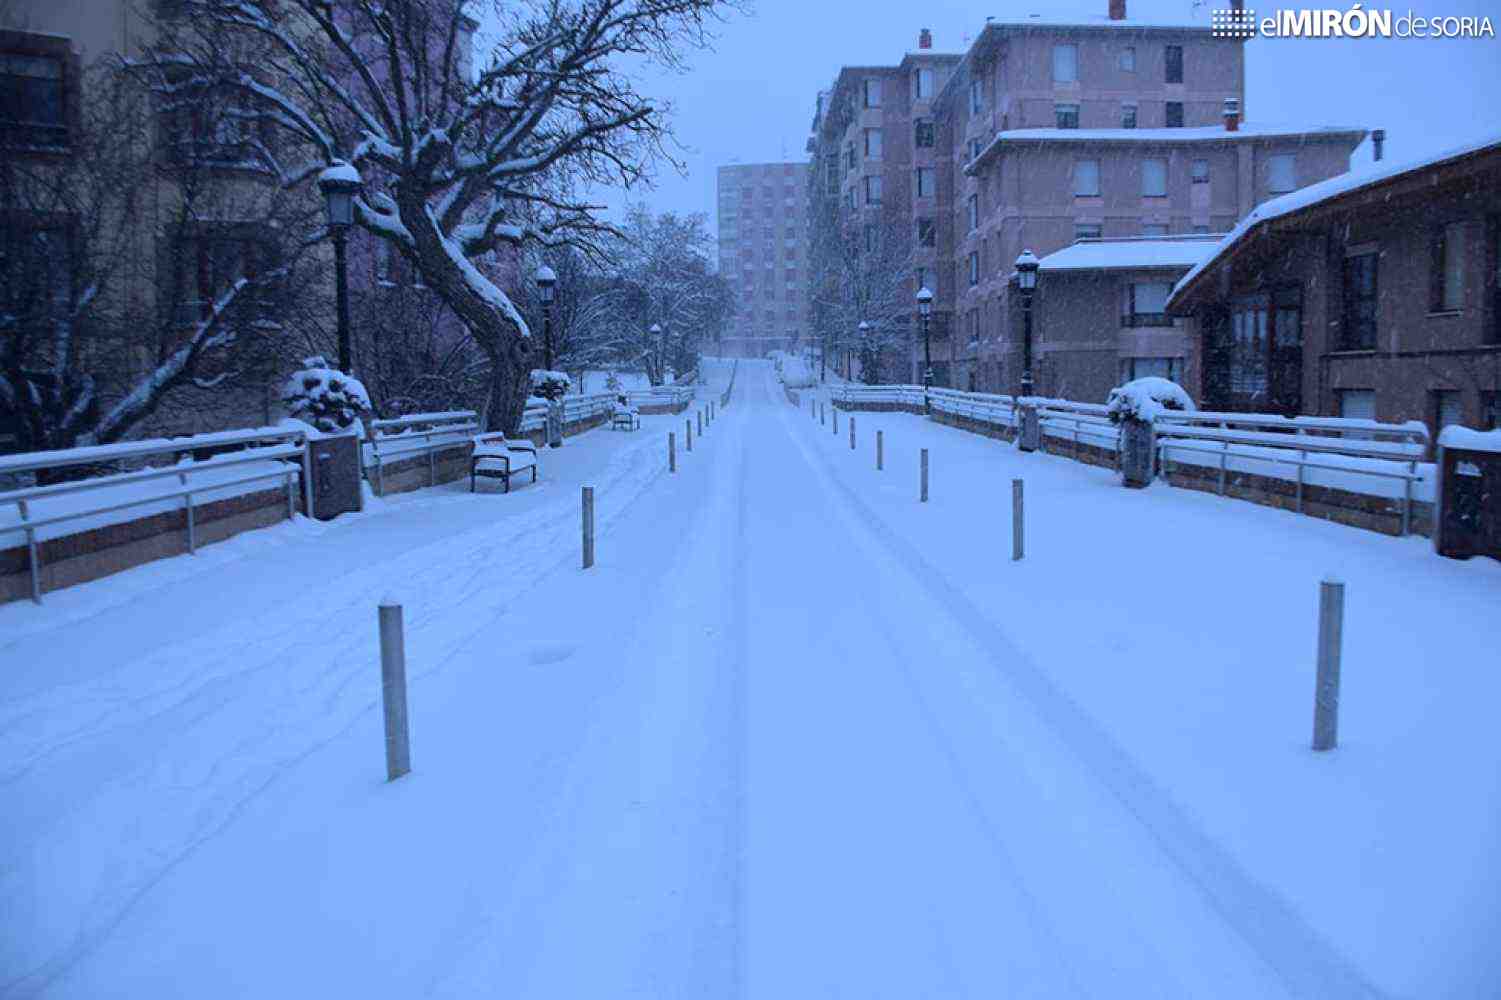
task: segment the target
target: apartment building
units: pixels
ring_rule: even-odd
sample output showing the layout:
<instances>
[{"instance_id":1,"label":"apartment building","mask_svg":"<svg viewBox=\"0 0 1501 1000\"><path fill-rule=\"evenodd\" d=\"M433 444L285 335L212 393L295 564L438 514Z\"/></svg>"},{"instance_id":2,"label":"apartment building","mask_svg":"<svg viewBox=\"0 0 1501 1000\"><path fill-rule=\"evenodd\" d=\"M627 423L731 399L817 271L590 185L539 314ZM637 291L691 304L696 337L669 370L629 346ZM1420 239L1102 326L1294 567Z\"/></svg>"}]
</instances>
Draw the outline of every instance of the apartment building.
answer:
<instances>
[{"instance_id":1,"label":"apartment building","mask_svg":"<svg viewBox=\"0 0 1501 1000\"><path fill-rule=\"evenodd\" d=\"M717 208L719 271L733 291L738 308L720 349L731 357L763 357L773 349L791 349L806 338L808 329L807 248L807 165L798 161L722 166L717 171Z\"/></svg>"},{"instance_id":2,"label":"apartment building","mask_svg":"<svg viewBox=\"0 0 1501 1000\"><path fill-rule=\"evenodd\" d=\"M900 128L931 142L889 186L895 190L919 250L907 285L912 294L925 284L934 294L928 344L911 336L911 363L904 377L920 381L929 354L935 384L1008 392L1020 389L1022 355L1019 295L1013 293L1013 262L1024 248L1043 256L1081 239L1224 232L1262 200L1346 171L1350 154L1366 135L1363 128L1264 124L1247 116L1242 40L1215 37L1208 26L1131 19L1122 0L1111 0L1097 18L989 20L965 52L936 68L933 95ZM923 86L912 78L920 65L905 59L898 67L850 67L841 72L828 117L840 122L871 85L909 95ZM836 131L825 124L813 137L826 182ZM886 127L861 118L861 130ZM893 144L889 135L878 140L883 151ZM849 135L838 135L848 156Z\"/></svg>"}]
</instances>

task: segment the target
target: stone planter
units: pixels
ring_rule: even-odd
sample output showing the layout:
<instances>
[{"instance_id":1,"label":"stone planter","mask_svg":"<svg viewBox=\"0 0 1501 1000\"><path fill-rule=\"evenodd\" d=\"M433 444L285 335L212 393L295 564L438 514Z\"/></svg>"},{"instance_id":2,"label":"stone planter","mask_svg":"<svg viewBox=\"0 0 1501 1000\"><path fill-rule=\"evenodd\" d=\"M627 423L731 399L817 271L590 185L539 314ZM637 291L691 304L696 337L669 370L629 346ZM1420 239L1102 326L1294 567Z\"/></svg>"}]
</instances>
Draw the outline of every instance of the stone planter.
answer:
<instances>
[{"instance_id":1,"label":"stone planter","mask_svg":"<svg viewBox=\"0 0 1501 1000\"><path fill-rule=\"evenodd\" d=\"M1120 425L1121 469L1124 483L1127 487L1138 488L1150 485L1155 476L1155 435L1152 423L1131 418L1124 418Z\"/></svg>"}]
</instances>

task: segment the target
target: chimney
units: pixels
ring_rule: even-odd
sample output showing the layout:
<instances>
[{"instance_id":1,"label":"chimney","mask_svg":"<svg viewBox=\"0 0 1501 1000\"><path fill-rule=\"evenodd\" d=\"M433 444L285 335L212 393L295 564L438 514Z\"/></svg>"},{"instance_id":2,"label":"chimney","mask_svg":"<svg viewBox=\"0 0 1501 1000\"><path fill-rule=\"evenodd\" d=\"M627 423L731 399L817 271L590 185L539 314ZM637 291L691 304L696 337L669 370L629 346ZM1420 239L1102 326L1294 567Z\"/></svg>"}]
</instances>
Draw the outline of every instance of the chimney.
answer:
<instances>
[{"instance_id":1,"label":"chimney","mask_svg":"<svg viewBox=\"0 0 1501 1000\"><path fill-rule=\"evenodd\" d=\"M1239 131L1240 117L1239 100L1235 98L1226 98L1223 107L1223 115L1226 131Z\"/></svg>"},{"instance_id":2,"label":"chimney","mask_svg":"<svg viewBox=\"0 0 1501 1000\"><path fill-rule=\"evenodd\" d=\"M1238 14L1244 12L1244 0L1231 0L1230 8Z\"/></svg>"},{"instance_id":3,"label":"chimney","mask_svg":"<svg viewBox=\"0 0 1501 1000\"><path fill-rule=\"evenodd\" d=\"M918 44L919 50L930 50L932 47L932 37L931 30L927 28L920 29Z\"/></svg>"},{"instance_id":4,"label":"chimney","mask_svg":"<svg viewBox=\"0 0 1501 1000\"><path fill-rule=\"evenodd\" d=\"M1374 160L1379 163L1383 158L1384 154L1384 146L1386 139L1386 133L1384 129L1379 128L1372 131L1371 136Z\"/></svg>"},{"instance_id":5,"label":"chimney","mask_svg":"<svg viewBox=\"0 0 1501 1000\"><path fill-rule=\"evenodd\" d=\"M1108 13L1110 21L1122 21L1126 19L1126 0L1109 0Z\"/></svg>"}]
</instances>

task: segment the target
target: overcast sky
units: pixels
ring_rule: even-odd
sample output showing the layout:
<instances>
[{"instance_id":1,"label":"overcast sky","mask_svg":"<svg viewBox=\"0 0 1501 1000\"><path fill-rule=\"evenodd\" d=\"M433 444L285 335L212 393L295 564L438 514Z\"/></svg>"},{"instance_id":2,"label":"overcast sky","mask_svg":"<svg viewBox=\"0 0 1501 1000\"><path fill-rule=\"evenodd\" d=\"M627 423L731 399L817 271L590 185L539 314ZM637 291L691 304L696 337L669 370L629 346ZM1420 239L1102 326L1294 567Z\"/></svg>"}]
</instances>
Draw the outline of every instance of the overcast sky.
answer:
<instances>
[{"instance_id":1,"label":"overcast sky","mask_svg":"<svg viewBox=\"0 0 1501 1000\"><path fill-rule=\"evenodd\" d=\"M1011 19L1039 11L1052 15L1104 13L1108 0L1029 0L1019 3L996 0L930 0L926 3L836 0L755 0L751 13L730 15L712 52L698 54L686 75L648 75L642 86L674 103L674 128L686 151L687 175L662 170L653 190L600 193L616 213L626 200L646 202L655 209L709 213L712 227L716 169L719 165L806 158L804 150L818 90L828 86L842 65L893 64L916 45L919 28L932 28L935 50L963 52L988 15ZM1501 39L1426 40L1257 39L1247 43L1247 116L1261 122L1385 127L1388 134L1387 158L1405 160L1501 130ZM1365 7L1430 16L1487 15L1501 29L1501 0L1376 0ZM1208 0L1195 11L1191 0L1128 0L1129 15L1208 24L1209 10L1229 3ZM1357 170L1370 162L1369 142L1356 151L1351 163ZM1267 14L1275 7L1252 2L1246 5ZM1307 6L1349 7L1320 1Z\"/></svg>"}]
</instances>

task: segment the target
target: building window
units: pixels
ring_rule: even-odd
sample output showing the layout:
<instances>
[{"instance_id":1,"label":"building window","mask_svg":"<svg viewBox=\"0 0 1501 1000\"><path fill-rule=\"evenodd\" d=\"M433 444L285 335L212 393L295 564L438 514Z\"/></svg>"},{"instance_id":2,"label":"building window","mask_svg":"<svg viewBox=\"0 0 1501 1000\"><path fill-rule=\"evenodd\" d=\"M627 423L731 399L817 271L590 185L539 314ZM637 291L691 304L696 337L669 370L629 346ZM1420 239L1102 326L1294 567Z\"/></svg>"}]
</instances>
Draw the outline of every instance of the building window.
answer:
<instances>
[{"instance_id":1,"label":"building window","mask_svg":"<svg viewBox=\"0 0 1501 1000\"><path fill-rule=\"evenodd\" d=\"M1183 359L1175 357L1143 357L1141 358L1121 358L1120 363L1120 380L1122 384L1140 378L1154 377L1167 379L1178 383L1182 383L1183 369Z\"/></svg>"},{"instance_id":2,"label":"building window","mask_svg":"<svg viewBox=\"0 0 1501 1000\"><path fill-rule=\"evenodd\" d=\"M1431 242L1430 265L1430 312L1448 312L1461 310L1463 303L1464 223L1453 223L1435 228Z\"/></svg>"},{"instance_id":3,"label":"building window","mask_svg":"<svg viewBox=\"0 0 1501 1000\"><path fill-rule=\"evenodd\" d=\"M882 158L882 129L864 129L864 154L866 158L877 159Z\"/></svg>"},{"instance_id":4,"label":"building window","mask_svg":"<svg viewBox=\"0 0 1501 1000\"><path fill-rule=\"evenodd\" d=\"M0 55L0 135L5 135L9 144L43 147L59 147L67 144L64 58L60 56L8 53Z\"/></svg>"},{"instance_id":5,"label":"building window","mask_svg":"<svg viewBox=\"0 0 1501 1000\"><path fill-rule=\"evenodd\" d=\"M253 282L274 268L274 255L270 245L240 233L215 232L178 238L174 247L169 274L172 283L169 293L174 323L180 326L189 326L208 318L217 299L241 276ZM272 321L275 317L276 292L269 284L251 284L236 301L235 313L241 318L253 321ZM387 264L388 271L405 263L400 257L392 257Z\"/></svg>"},{"instance_id":6,"label":"building window","mask_svg":"<svg viewBox=\"0 0 1501 1000\"><path fill-rule=\"evenodd\" d=\"M1343 280L1344 304L1344 317L1339 343L1339 350L1374 350L1377 342L1378 292L1378 252L1369 252L1345 257Z\"/></svg>"},{"instance_id":7,"label":"building window","mask_svg":"<svg viewBox=\"0 0 1501 1000\"><path fill-rule=\"evenodd\" d=\"M1376 420L1375 390L1367 389L1342 389L1336 391L1338 415L1343 418L1366 420Z\"/></svg>"},{"instance_id":8,"label":"building window","mask_svg":"<svg viewBox=\"0 0 1501 1000\"><path fill-rule=\"evenodd\" d=\"M1482 342L1488 344L1501 343L1501 216L1491 216L1487 222L1488 237L1487 241L1491 258L1489 265L1490 275L1491 317L1482 334Z\"/></svg>"},{"instance_id":9,"label":"building window","mask_svg":"<svg viewBox=\"0 0 1501 1000\"><path fill-rule=\"evenodd\" d=\"M1295 153L1272 154L1268 161L1268 193L1277 194L1287 193L1296 189L1296 162Z\"/></svg>"},{"instance_id":10,"label":"building window","mask_svg":"<svg viewBox=\"0 0 1501 1000\"><path fill-rule=\"evenodd\" d=\"M978 284L980 275L979 256L978 252L972 251L968 256L968 282L970 286L974 286Z\"/></svg>"},{"instance_id":11,"label":"building window","mask_svg":"<svg viewBox=\"0 0 1501 1000\"><path fill-rule=\"evenodd\" d=\"M1134 73L1136 70L1136 50L1134 46L1127 46L1120 51L1118 59L1118 66L1121 71Z\"/></svg>"},{"instance_id":12,"label":"building window","mask_svg":"<svg viewBox=\"0 0 1501 1000\"><path fill-rule=\"evenodd\" d=\"M878 237L877 232L877 227L873 224L866 224L864 227L864 248L866 252L873 252L876 250Z\"/></svg>"},{"instance_id":13,"label":"building window","mask_svg":"<svg viewBox=\"0 0 1501 1000\"><path fill-rule=\"evenodd\" d=\"M935 127L933 121L928 119L918 119L915 123L915 145L919 148L929 148L935 146Z\"/></svg>"},{"instance_id":14,"label":"building window","mask_svg":"<svg viewBox=\"0 0 1501 1000\"><path fill-rule=\"evenodd\" d=\"M1073 44L1056 44L1053 48L1053 82L1058 83L1072 83L1078 81L1077 46Z\"/></svg>"},{"instance_id":15,"label":"building window","mask_svg":"<svg viewBox=\"0 0 1501 1000\"><path fill-rule=\"evenodd\" d=\"M934 193L934 172L932 167L917 167L916 172L916 197L931 197Z\"/></svg>"},{"instance_id":16,"label":"building window","mask_svg":"<svg viewBox=\"0 0 1501 1000\"><path fill-rule=\"evenodd\" d=\"M72 313L72 302L74 255L69 232L65 226L48 225L44 220L16 215L9 218L1 234L5 243L0 246L0 315L7 315L19 328L48 327L66 318Z\"/></svg>"},{"instance_id":17,"label":"building window","mask_svg":"<svg viewBox=\"0 0 1501 1000\"><path fill-rule=\"evenodd\" d=\"M1485 391L1480 394L1481 411L1480 416L1480 430L1496 430L1501 429L1501 392L1491 391Z\"/></svg>"},{"instance_id":18,"label":"building window","mask_svg":"<svg viewBox=\"0 0 1501 1000\"><path fill-rule=\"evenodd\" d=\"M1141 227L1141 235L1151 237L1165 236L1168 235L1168 225L1159 223L1143 223Z\"/></svg>"},{"instance_id":19,"label":"building window","mask_svg":"<svg viewBox=\"0 0 1501 1000\"><path fill-rule=\"evenodd\" d=\"M969 90L969 109L971 114L978 114L984 110L983 78L975 78L970 81Z\"/></svg>"},{"instance_id":20,"label":"building window","mask_svg":"<svg viewBox=\"0 0 1501 1000\"><path fill-rule=\"evenodd\" d=\"M914 277L916 289L928 288L932 290L928 280L928 269L924 267L917 267L914 272Z\"/></svg>"},{"instance_id":21,"label":"building window","mask_svg":"<svg viewBox=\"0 0 1501 1000\"><path fill-rule=\"evenodd\" d=\"M864 108L877 108L881 106L881 81L876 78L866 78L863 83Z\"/></svg>"},{"instance_id":22,"label":"building window","mask_svg":"<svg viewBox=\"0 0 1501 1000\"><path fill-rule=\"evenodd\" d=\"M1434 418L1434 428L1437 433L1447 426L1464 426L1463 397L1459 390L1446 390L1432 391L1431 412Z\"/></svg>"},{"instance_id":23,"label":"building window","mask_svg":"<svg viewBox=\"0 0 1501 1000\"><path fill-rule=\"evenodd\" d=\"M1182 102L1169 101L1165 103L1165 126L1174 128L1183 126L1184 122L1184 110Z\"/></svg>"},{"instance_id":24,"label":"building window","mask_svg":"<svg viewBox=\"0 0 1501 1000\"><path fill-rule=\"evenodd\" d=\"M1121 128L1132 129L1137 128L1137 105L1134 103L1127 103L1122 105L1122 109Z\"/></svg>"},{"instance_id":25,"label":"building window","mask_svg":"<svg viewBox=\"0 0 1501 1000\"><path fill-rule=\"evenodd\" d=\"M925 247L933 247L936 243L936 228L934 220L930 218L918 218L917 223L917 236L919 245Z\"/></svg>"},{"instance_id":26,"label":"building window","mask_svg":"<svg viewBox=\"0 0 1501 1000\"><path fill-rule=\"evenodd\" d=\"M1192 225L1192 233L1198 235L1207 235L1210 231L1209 225L1198 224Z\"/></svg>"},{"instance_id":27,"label":"building window","mask_svg":"<svg viewBox=\"0 0 1501 1000\"><path fill-rule=\"evenodd\" d=\"M1060 129L1077 129L1079 125L1079 105L1075 103L1060 103L1055 105L1055 117L1056 127Z\"/></svg>"},{"instance_id":28,"label":"building window","mask_svg":"<svg viewBox=\"0 0 1501 1000\"><path fill-rule=\"evenodd\" d=\"M864 177L865 197L865 203L869 206L879 206L882 202L882 177L878 175L872 175Z\"/></svg>"},{"instance_id":29,"label":"building window","mask_svg":"<svg viewBox=\"0 0 1501 1000\"><path fill-rule=\"evenodd\" d=\"M968 230L973 231L978 228L979 222L979 206L977 194L970 194L967 199L966 205L968 224Z\"/></svg>"},{"instance_id":30,"label":"building window","mask_svg":"<svg viewBox=\"0 0 1501 1000\"><path fill-rule=\"evenodd\" d=\"M846 148L846 171L850 171L855 168L857 160L855 146L852 141L847 143Z\"/></svg>"},{"instance_id":31,"label":"building window","mask_svg":"<svg viewBox=\"0 0 1501 1000\"><path fill-rule=\"evenodd\" d=\"M1099 239L1102 235L1102 227L1100 223L1076 223L1074 237L1076 241L1083 239Z\"/></svg>"},{"instance_id":32,"label":"building window","mask_svg":"<svg viewBox=\"0 0 1501 1000\"><path fill-rule=\"evenodd\" d=\"M927 100L931 98L933 93L934 77L932 68L918 68L914 74L913 79L913 96L915 100Z\"/></svg>"},{"instance_id":33,"label":"building window","mask_svg":"<svg viewBox=\"0 0 1501 1000\"><path fill-rule=\"evenodd\" d=\"M1165 83L1183 83L1183 47L1179 45L1166 45L1165 50Z\"/></svg>"},{"instance_id":34,"label":"building window","mask_svg":"<svg viewBox=\"0 0 1501 1000\"><path fill-rule=\"evenodd\" d=\"M1209 182L1209 161L1206 159L1193 159L1191 166L1191 180L1193 184L1204 184Z\"/></svg>"},{"instance_id":35,"label":"building window","mask_svg":"<svg viewBox=\"0 0 1501 1000\"><path fill-rule=\"evenodd\" d=\"M1126 284L1121 325L1131 327L1150 327L1172 326L1172 320L1166 313L1166 304L1173 287L1170 282L1135 282Z\"/></svg>"},{"instance_id":36,"label":"building window","mask_svg":"<svg viewBox=\"0 0 1501 1000\"><path fill-rule=\"evenodd\" d=\"M1090 159L1075 161L1074 168L1074 197L1095 197L1100 195L1100 173L1098 160Z\"/></svg>"},{"instance_id":37,"label":"building window","mask_svg":"<svg viewBox=\"0 0 1501 1000\"><path fill-rule=\"evenodd\" d=\"M1148 158L1142 161L1142 197L1167 197L1167 161L1162 158Z\"/></svg>"},{"instance_id":38,"label":"building window","mask_svg":"<svg viewBox=\"0 0 1501 1000\"><path fill-rule=\"evenodd\" d=\"M983 147L982 142L979 138L974 138L969 141L968 146L970 160L977 159L982 151Z\"/></svg>"}]
</instances>

